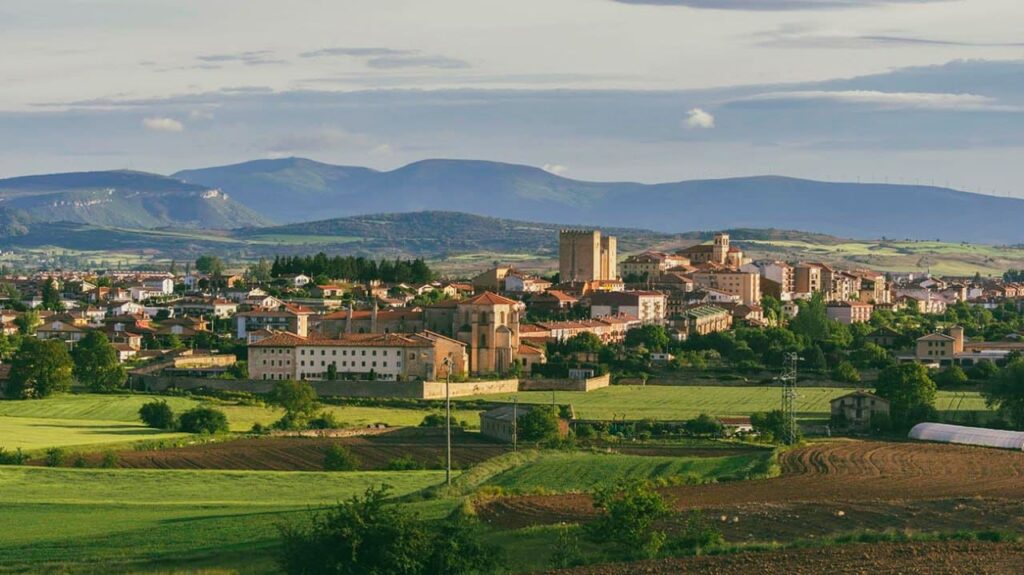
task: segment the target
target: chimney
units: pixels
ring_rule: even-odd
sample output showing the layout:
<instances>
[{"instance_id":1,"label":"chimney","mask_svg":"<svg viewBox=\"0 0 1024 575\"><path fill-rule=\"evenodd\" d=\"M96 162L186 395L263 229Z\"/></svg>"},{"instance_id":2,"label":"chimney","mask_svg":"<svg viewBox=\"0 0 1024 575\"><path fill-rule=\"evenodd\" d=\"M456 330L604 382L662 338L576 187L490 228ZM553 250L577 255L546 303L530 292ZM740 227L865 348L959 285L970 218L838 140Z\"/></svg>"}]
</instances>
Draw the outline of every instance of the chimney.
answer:
<instances>
[{"instance_id":1,"label":"chimney","mask_svg":"<svg viewBox=\"0 0 1024 575\"><path fill-rule=\"evenodd\" d=\"M378 302L375 296L371 313L371 320L370 333L378 333L377 329L378 319Z\"/></svg>"}]
</instances>

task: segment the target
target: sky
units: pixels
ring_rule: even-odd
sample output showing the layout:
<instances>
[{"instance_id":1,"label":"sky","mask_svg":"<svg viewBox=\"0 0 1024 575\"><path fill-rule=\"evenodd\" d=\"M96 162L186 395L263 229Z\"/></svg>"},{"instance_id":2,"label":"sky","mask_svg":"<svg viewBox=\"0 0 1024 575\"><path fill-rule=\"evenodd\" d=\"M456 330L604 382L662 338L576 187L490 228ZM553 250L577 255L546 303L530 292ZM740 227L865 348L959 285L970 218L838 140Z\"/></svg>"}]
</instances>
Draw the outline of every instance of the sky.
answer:
<instances>
[{"instance_id":1,"label":"sky","mask_svg":"<svg viewBox=\"0 0 1024 575\"><path fill-rule=\"evenodd\" d=\"M0 177L49 172L127 168L162 173L261 158L301 156L332 163L390 169L425 158L468 158L532 164L571 178L653 182L769 173L828 180L933 183L984 193L1024 196L1024 17L1024 3L1014 0L368 0L294 1L232 0L5 0L0 8Z\"/></svg>"}]
</instances>

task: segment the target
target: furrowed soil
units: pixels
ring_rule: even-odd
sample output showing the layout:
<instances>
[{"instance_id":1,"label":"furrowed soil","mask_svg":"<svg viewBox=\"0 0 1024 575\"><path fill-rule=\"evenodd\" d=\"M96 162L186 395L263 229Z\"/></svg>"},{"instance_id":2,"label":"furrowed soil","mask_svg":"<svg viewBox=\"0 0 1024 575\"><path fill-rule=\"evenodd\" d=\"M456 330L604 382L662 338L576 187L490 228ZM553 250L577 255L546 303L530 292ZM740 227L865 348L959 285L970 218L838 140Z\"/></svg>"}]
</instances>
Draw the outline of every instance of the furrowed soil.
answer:
<instances>
[{"instance_id":1,"label":"furrowed soil","mask_svg":"<svg viewBox=\"0 0 1024 575\"><path fill-rule=\"evenodd\" d=\"M118 467L148 469L203 469L301 471L323 471L326 449L333 444L343 445L356 457L359 470L384 470L394 460L405 457L410 458L426 468L443 468L445 453L445 436L443 429L403 428L380 434L340 438L318 437L274 437L252 438L158 450L136 451L122 451L117 453ZM478 434L453 431L452 448L453 465L458 468L465 468L509 451L509 447L484 440ZM99 465L103 454L94 454L86 458L91 466Z\"/></svg>"},{"instance_id":2,"label":"furrowed soil","mask_svg":"<svg viewBox=\"0 0 1024 575\"><path fill-rule=\"evenodd\" d=\"M836 441L816 444L784 453L780 458L782 475L772 479L673 487L661 490L679 511L698 510L723 525L722 529L729 540L762 539L786 540L856 529L898 527L926 529L992 528L1009 529L1022 526L1020 501L1024 496L1024 453L974 447L920 443L893 443L869 441ZM484 521L505 527L584 521L594 514L591 499L585 494L499 498L481 504L479 512Z\"/></svg>"},{"instance_id":3,"label":"furrowed soil","mask_svg":"<svg viewBox=\"0 0 1024 575\"><path fill-rule=\"evenodd\" d=\"M739 573L766 575L852 575L873 574L928 575L1008 575L1021 573L1024 565L1024 546L1017 544L970 542L908 543L856 544L816 548L807 548L768 552L748 552L716 556L695 557L635 563L590 566L558 571L559 575L707 575L729 575Z\"/></svg>"}]
</instances>

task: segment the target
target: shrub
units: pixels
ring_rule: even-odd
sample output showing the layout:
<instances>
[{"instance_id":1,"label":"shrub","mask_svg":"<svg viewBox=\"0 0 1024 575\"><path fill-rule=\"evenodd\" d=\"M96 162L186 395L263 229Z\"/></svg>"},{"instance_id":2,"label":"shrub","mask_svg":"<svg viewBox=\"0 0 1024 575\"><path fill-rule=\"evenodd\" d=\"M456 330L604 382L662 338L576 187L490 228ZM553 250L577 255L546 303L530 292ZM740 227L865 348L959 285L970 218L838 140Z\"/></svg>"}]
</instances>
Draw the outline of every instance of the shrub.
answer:
<instances>
[{"instance_id":1,"label":"shrub","mask_svg":"<svg viewBox=\"0 0 1024 575\"><path fill-rule=\"evenodd\" d=\"M324 465L325 471L352 471L357 469L358 465L358 459L351 452L348 448L340 444L335 443L328 447L325 454Z\"/></svg>"},{"instance_id":2,"label":"shrub","mask_svg":"<svg viewBox=\"0 0 1024 575\"><path fill-rule=\"evenodd\" d=\"M72 466L78 468L83 468L87 467L87 461L83 454L77 454L72 461Z\"/></svg>"},{"instance_id":3,"label":"shrub","mask_svg":"<svg viewBox=\"0 0 1024 575\"><path fill-rule=\"evenodd\" d=\"M222 412L216 409L207 407L196 407L181 414L179 420L180 430L190 433L204 433L211 434L228 431L228 423L226 415Z\"/></svg>"},{"instance_id":4,"label":"shrub","mask_svg":"<svg viewBox=\"0 0 1024 575\"><path fill-rule=\"evenodd\" d=\"M559 527L558 542L549 560L549 566L555 569L564 569L584 565L585 561L582 554L579 540L578 529L572 526L563 524Z\"/></svg>"},{"instance_id":5,"label":"shrub","mask_svg":"<svg viewBox=\"0 0 1024 575\"><path fill-rule=\"evenodd\" d=\"M422 470L425 466L420 462L408 455L403 456L392 460L387 464L387 470L396 471L418 470Z\"/></svg>"},{"instance_id":6,"label":"shrub","mask_svg":"<svg viewBox=\"0 0 1024 575\"><path fill-rule=\"evenodd\" d=\"M848 383L858 383L862 380L860 374L853 365L853 364L847 361L842 361L833 369L832 378L837 381Z\"/></svg>"},{"instance_id":7,"label":"shrub","mask_svg":"<svg viewBox=\"0 0 1024 575\"><path fill-rule=\"evenodd\" d=\"M684 423L684 428L686 432L692 435L719 435L724 431L724 426L715 418L705 413L703 413L695 418L689 420Z\"/></svg>"},{"instance_id":8,"label":"shrub","mask_svg":"<svg viewBox=\"0 0 1024 575\"><path fill-rule=\"evenodd\" d=\"M66 453L62 448L49 448L45 453L44 462L46 466L53 467L61 466L66 461Z\"/></svg>"},{"instance_id":9,"label":"shrub","mask_svg":"<svg viewBox=\"0 0 1024 575\"><path fill-rule=\"evenodd\" d=\"M443 412L440 413L431 413L425 416L420 425L420 427L445 427L445 416ZM459 425L457 421L452 417L451 422L453 427L458 427Z\"/></svg>"},{"instance_id":10,"label":"shrub","mask_svg":"<svg viewBox=\"0 0 1024 575\"><path fill-rule=\"evenodd\" d=\"M145 404L140 407L139 412L140 419L149 427L168 430L176 428L176 423L175 416L171 407L163 400L155 400Z\"/></svg>"},{"instance_id":11,"label":"shrub","mask_svg":"<svg viewBox=\"0 0 1024 575\"><path fill-rule=\"evenodd\" d=\"M0 447L0 465L23 465L29 460L29 456L26 454L19 448L12 452Z\"/></svg>"},{"instance_id":12,"label":"shrub","mask_svg":"<svg viewBox=\"0 0 1024 575\"><path fill-rule=\"evenodd\" d=\"M696 512L689 514L682 530L672 536L667 545L669 552L675 554L691 554L698 553L702 550L711 547L722 545L725 541L724 537L720 530L709 524L701 513Z\"/></svg>"},{"instance_id":13,"label":"shrub","mask_svg":"<svg viewBox=\"0 0 1024 575\"><path fill-rule=\"evenodd\" d=\"M655 558L667 539L664 532L654 528L654 523L668 515L669 507L662 497L647 484L634 483L630 485L608 488L599 488L593 495L595 507L601 511L598 519L586 526L588 535L594 542L610 547L616 557L631 559Z\"/></svg>"},{"instance_id":14,"label":"shrub","mask_svg":"<svg viewBox=\"0 0 1024 575\"><path fill-rule=\"evenodd\" d=\"M112 452L106 452L103 456L100 465L101 468L109 469L118 467L118 457L116 453Z\"/></svg>"},{"instance_id":15,"label":"shrub","mask_svg":"<svg viewBox=\"0 0 1024 575\"><path fill-rule=\"evenodd\" d=\"M558 419L552 409L540 405L531 407L527 414L519 417L517 428L518 439L527 442L535 442L539 443L557 439L559 431Z\"/></svg>"},{"instance_id":16,"label":"shrub","mask_svg":"<svg viewBox=\"0 0 1024 575\"><path fill-rule=\"evenodd\" d=\"M337 429L343 425L337 420L332 412L326 411L322 411L319 415L308 422L308 428L313 429Z\"/></svg>"}]
</instances>

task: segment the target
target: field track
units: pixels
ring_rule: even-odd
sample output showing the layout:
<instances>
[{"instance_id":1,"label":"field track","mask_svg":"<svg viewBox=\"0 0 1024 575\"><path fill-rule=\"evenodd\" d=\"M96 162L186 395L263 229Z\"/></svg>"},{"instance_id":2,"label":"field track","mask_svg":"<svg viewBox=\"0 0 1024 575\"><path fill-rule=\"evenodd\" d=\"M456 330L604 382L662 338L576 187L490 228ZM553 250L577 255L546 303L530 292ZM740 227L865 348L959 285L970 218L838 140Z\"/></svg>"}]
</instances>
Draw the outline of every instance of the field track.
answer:
<instances>
[{"instance_id":1,"label":"field track","mask_svg":"<svg viewBox=\"0 0 1024 575\"><path fill-rule=\"evenodd\" d=\"M933 575L1018 575L1024 562L1024 546L1017 544L1000 544L973 542L941 542L943 543L863 544L786 550L773 552L749 553L582 567L556 572L560 575L672 575L684 573L688 575L723 575L739 573L754 573L766 575L852 575L873 574Z\"/></svg>"},{"instance_id":2,"label":"field track","mask_svg":"<svg viewBox=\"0 0 1024 575\"><path fill-rule=\"evenodd\" d=\"M774 479L673 487L662 490L679 510L697 509L718 510L753 504L841 503L868 502L916 501L974 497L1018 500L1024 497L1024 452L924 443L891 443L867 441L836 441L811 445L788 452L781 457L782 475ZM581 494L512 497L493 500L481 506L480 515L490 522L511 527L579 520L594 513L589 497Z\"/></svg>"}]
</instances>

